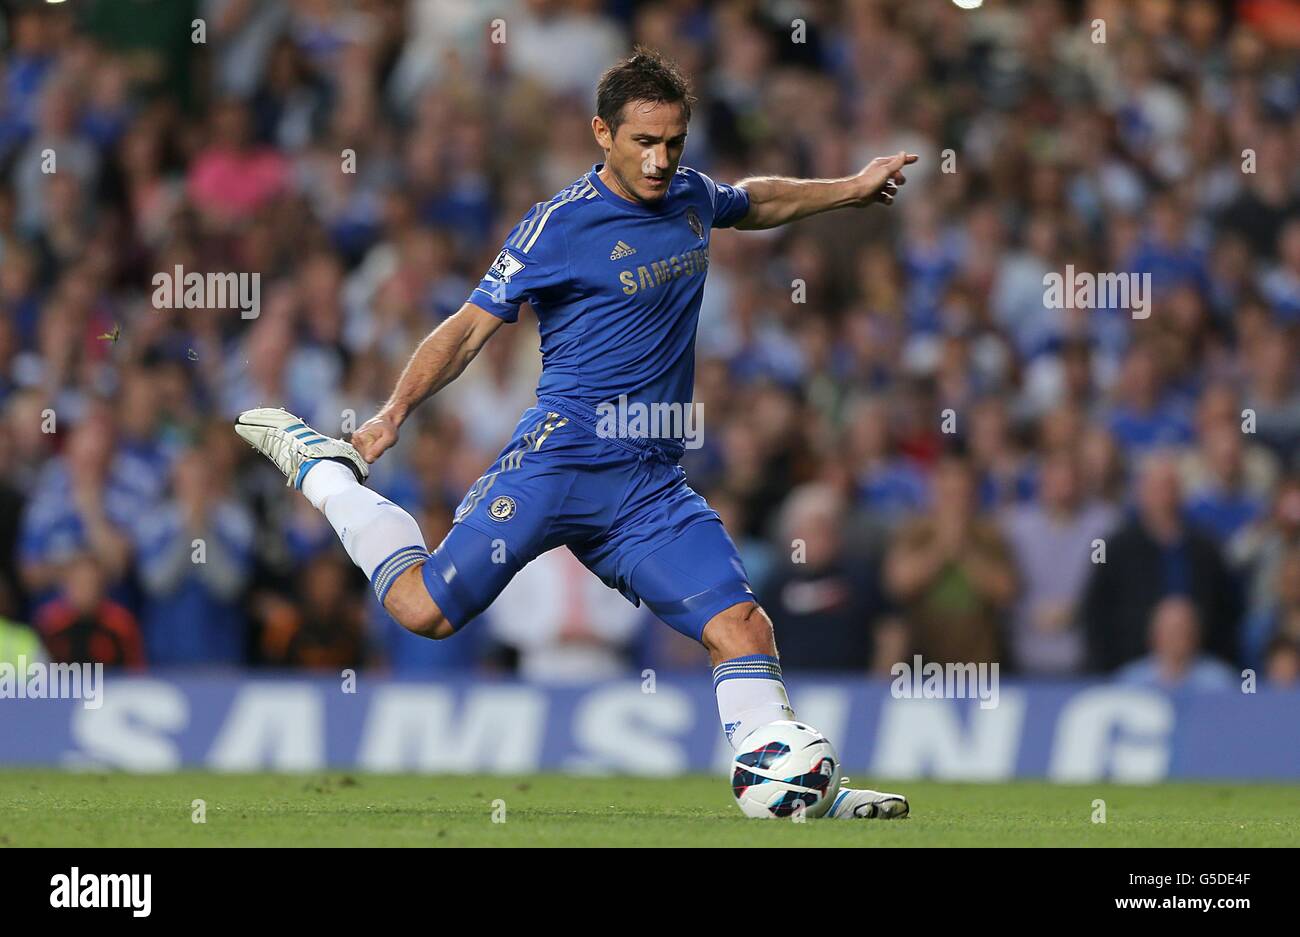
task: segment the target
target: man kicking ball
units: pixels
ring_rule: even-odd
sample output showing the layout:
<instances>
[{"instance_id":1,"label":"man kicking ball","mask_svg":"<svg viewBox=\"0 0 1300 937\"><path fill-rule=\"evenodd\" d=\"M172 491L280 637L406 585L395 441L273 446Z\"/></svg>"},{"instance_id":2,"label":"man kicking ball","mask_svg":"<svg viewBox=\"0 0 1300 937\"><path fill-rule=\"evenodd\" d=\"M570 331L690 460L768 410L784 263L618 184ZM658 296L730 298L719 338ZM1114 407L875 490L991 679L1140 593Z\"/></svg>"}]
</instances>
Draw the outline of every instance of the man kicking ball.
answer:
<instances>
[{"instance_id":1,"label":"man kicking ball","mask_svg":"<svg viewBox=\"0 0 1300 937\"><path fill-rule=\"evenodd\" d=\"M680 166L693 99L678 68L653 52L640 50L602 75L592 130L606 160L522 219L468 301L421 342L384 407L346 442L320 434L283 409L255 409L241 414L235 431L272 461L333 525L353 562L366 572L384 609L409 631L434 639L448 638L485 610L519 569L544 552L563 545L604 582L709 649L721 722L728 739L737 744L759 726L795 718L784 686L770 619L756 602L735 547L714 510L686 484L680 436L610 429L598 406L614 403L686 412L693 398L695 340L712 228L765 229L834 209L892 203L913 153L877 158L855 176L836 180L749 178L732 187ZM412 516L364 486L371 464L398 440L399 427L417 406L457 377L503 323L515 321L522 301L530 302L539 322L543 363L537 406L524 413L510 442L461 502L450 534L430 553ZM842 787L825 816L851 818L905 818L910 806L902 795Z\"/></svg>"}]
</instances>

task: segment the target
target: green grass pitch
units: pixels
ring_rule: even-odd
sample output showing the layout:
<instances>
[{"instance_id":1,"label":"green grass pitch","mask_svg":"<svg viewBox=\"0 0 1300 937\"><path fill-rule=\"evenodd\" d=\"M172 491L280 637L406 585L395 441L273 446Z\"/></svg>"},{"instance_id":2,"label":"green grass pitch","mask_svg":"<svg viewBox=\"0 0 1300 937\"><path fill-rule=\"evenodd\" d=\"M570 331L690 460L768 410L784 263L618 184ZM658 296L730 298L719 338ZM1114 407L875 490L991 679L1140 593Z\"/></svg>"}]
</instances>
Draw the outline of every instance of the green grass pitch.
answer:
<instances>
[{"instance_id":1,"label":"green grass pitch","mask_svg":"<svg viewBox=\"0 0 1300 937\"><path fill-rule=\"evenodd\" d=\"M166 776L23 771L0 771L0 847L59 846L821 846L1279 846L1300 843L1300 786L1178 783L1145 787L1099 784L1062 786L1039 782L964 784L930 782L876 783L879 788L904 791L912 801L912 819L891 822L751 821L740 815L723 779L703 776L661 779L544 775L521 777L328 774L304 775L180 773ZM1105 800L1106 823L1092 823L1096 799ZM193 823L196 799L206 803L206 823ZM493 822L494 801L504 802L505 822Z\"/></svg>"}]
</instances>

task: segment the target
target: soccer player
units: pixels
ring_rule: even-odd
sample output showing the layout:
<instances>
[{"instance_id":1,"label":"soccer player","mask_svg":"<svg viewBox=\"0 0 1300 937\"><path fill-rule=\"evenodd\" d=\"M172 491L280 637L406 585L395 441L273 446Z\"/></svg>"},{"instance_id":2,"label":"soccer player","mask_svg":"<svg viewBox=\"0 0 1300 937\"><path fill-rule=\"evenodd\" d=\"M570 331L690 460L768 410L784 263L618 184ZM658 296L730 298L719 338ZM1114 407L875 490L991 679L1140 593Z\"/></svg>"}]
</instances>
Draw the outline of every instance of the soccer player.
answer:
<instances>
[{"instance_id":1,"label":"soccer player","mask_svg":"<svg viewBox=\"0 0 1300 937\"><path fill-rule=\"evenodd\" d=\"M683 413L693 399L695 340L712 228L768 229L828 210L892 203L914 153L876 158L854 176L831 181L756 177L728 186L680 165L694 98L678 68L654 52L640 49L601 77L592 129L605 161L523 217L467 302L420 343L387 403L346 442L324 436L281 409L254 409L240 415L236 432L273 462L333 525L353 561L367 574L384 609L412 633L435 639L448 638L485 610L517 571L540 554L563 544L606 584L709 649L722 728L734 745L769 722L795 718L784 687L770 620L755 600L740 559L717 514L685 482L682 435L635 432L626 420L611 431L603 405ZM509 444L461 501L451 532L431 554L413 517L364 486L371 464L398 440L399 428L417 406L457 377L502 324L515 322L521 302L530 302L539 320L543 361L537 405L524 413ZM844 788L838 791L826 816L837 818L906 817L910 806L902 795Z\"/></svg>"}]
</instances>

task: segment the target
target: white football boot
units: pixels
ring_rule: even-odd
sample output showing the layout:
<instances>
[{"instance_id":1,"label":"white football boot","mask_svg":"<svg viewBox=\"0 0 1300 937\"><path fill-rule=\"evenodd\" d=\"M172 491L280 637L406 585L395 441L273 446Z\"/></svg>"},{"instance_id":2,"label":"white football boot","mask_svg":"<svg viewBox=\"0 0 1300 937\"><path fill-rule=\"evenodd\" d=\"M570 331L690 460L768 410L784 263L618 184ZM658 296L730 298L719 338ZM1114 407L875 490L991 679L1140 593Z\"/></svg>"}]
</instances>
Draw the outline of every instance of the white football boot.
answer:
<instances>
[{"instance_id":1,"label":"white football boot","mask_svg":"<svg viewBox=\"0 0 1300 937\"><path fill-rule=\"evenodd\" d=\"M908 817L910 808L907 800L903 795L864 789L851 789L844 786L849 782L850 778L842 778L841 787L825 816L826 818L843 819L900 819Z\"/></svg>"},{"instance_id":2,"label":"white football boot","mask_svg":"<svg viewBox=\"0 0 1300 937\"><path fill-rule=\"evenodd\" d=\"M359 483L364 484L369 474L369 466L352 445L339 439L328 437L312 429L296 416L278 408L259 408L241 412L234 430L255 449L270 459L286 477L288 486L300 489L303 478L311 466L322 460L336 461L349 467L355 474Z\"/></svg>"}]
</instances>

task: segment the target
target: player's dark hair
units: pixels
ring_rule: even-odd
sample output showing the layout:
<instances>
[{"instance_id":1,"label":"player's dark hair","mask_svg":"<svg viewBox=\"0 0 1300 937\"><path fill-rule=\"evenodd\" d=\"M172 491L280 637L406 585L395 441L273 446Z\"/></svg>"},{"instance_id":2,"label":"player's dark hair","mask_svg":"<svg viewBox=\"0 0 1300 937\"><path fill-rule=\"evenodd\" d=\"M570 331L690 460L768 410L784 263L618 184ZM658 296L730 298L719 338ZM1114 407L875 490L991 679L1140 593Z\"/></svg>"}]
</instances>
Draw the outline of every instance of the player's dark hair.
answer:
<instances>
[{"instance_id":1,"label":"player's dark hair","mask_svg":"<svg viewBox=\"0 0 1300 937\"><path fill-rule=\"evenodd\" d=\"M691 115L691 108L697 99L692 95L689 82L676 65L657 51L637 45L631 57L607 69L597 85L597 114L614 134L622 122L624 105L632 101L647 101L657 103L681 103L687 122Z\"/></svg>"}]
</instances>

